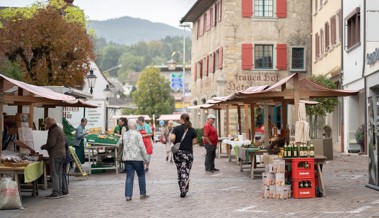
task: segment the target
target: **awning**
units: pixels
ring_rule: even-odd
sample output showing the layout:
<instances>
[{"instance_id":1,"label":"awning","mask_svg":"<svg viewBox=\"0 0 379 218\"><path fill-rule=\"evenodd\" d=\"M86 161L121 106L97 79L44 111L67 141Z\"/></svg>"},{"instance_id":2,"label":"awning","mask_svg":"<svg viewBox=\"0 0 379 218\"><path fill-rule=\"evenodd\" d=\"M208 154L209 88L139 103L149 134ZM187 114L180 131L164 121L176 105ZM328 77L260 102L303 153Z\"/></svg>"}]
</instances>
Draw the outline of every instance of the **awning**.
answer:
<instances>
[{"instance_id":1,"label":"awning","mask_svg":"<svg viewBox=\"0 0 379 218\"><path fill-rule=\"evenodd\" d=\"M7 77L3 75L0 75L1 78L4 79L4 84L3 88L4 96L4 104L13 105L32 105L38 107L53 107L57 106L70 107L88 107L95 108L98 106L91 104L84 102L86 101L76 99L75 97L60 93L52 91L51 89L44 87L33 85Z\"/></svg>"},{"instance_id":2,"label":"awning","mask_svg":"<svg viewBox=\"0 0 379 218\"><path fill-rule=\"evenodd\" d=\"M118 118L116 119L123 117L127 118L128 120L131 119L138 119L138 117L143 116L145 120L151 120L151 118L147 115L114 115L113 118Z\"/></svg>"},{"instance_id":3,"label":"awning","mask_svg":"<svg viewBox=\"0 0 379 218\"><path fill-rule=\"evenodd\" d=\"M158 119L158 120L162 120L166 121L170 120L174 121L176 120L180 120L180 118L181 114L164 114L166 115L161 115Z\"/></svg>"}]
</instances>

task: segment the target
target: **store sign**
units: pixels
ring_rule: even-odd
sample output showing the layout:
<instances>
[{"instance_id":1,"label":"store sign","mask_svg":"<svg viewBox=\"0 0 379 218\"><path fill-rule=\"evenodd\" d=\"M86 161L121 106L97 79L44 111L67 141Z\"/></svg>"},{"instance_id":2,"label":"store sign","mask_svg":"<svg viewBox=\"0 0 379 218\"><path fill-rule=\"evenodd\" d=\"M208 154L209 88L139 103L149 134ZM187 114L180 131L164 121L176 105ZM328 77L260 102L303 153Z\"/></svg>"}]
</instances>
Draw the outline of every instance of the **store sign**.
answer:
<instances>
[{"instance_id":1,"label":"store sign","mask_svg":"<svg viewBox=\"0 0 379 218\"><path fill-rule=\"evenodd\" d=\"M235 92L236 91L242 91L249 87L253 85L268 85L273 84L279 81L280 75L279 73L259 73L243 74L238 73L234 74L234 80L228 81L227 86L227 90Z\"/></svg>"},{"instance_id":2,"label":"store sign","mask_svg":"<svg viewBox=\"0 0 379 218\"><path fill-rule=\"evenodd\" d=\"M376 63L379 59L379 48L376 48L374 52L370 53L367 54L367 65L372 65Z\"/></svg>"},{"instance_id":3,"label":"store sign","mask_svg":"<svg viewBox=\"0 0 379 218\"><path fill-rule=\"evenodd\" d=\"M170 79L171 89L173 90L177 90L182 89L183 85L183 77L182 73L171 73Z\"/></svg>"}]
</instances>

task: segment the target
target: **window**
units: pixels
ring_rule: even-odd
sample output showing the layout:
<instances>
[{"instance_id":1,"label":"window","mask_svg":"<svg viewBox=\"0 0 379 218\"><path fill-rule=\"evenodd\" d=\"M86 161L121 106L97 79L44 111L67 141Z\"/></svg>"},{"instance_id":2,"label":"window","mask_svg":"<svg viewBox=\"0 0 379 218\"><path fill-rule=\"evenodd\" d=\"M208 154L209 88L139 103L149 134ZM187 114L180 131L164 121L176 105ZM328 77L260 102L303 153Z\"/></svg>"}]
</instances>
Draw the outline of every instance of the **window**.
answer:
<instances>
[{"instance_id":1,"label":"window","mask_svg":"<svg viewBox=\"0 0 379 218\"><path fill-rule=\"evenodd\" d=\"M321 55L324 54L324 32L321 28L320 33L320 41L319 39L320 43L320 49Z\"/></svg>"},{"instance_id":2,"label":"window","mask_svg":"<svg viewBox=\"0 0 379 218\"><path fill-rule=\"evenodd\" d=\"M273 46L271 45L255 45L254 54L255 64L255 68L260 69L272 69L273 67Z\"/></svg>"},{"instance_id":3,"label":"window","mask_svg":"<svg viewBox=\"0 0 379 218\"><path fill-rule=\"evenodd\" d=\"M274 5L273 0L255 0L254 3L254 15L257 17L273 17L274 13Z\"/></svg>"},{"instance_id":4,"label":"window","mask_svg":"<svg viewBox=\"0 0 379 218\"><path fill-rule=\"evenodd\" d=\"M315 13L317 13L318 9L318 1L320 0L315 0Z\"/></svg>"},{"instance_id":5,"label":"window","mask_svg":"<svg viewBox=\"0 0 379 218\"><path fill-rule=\"evenodd\" d=\"M329 23L327 21L325 24L325 51L328 51L329 49L329 40L330 42L329 37L329 31L330 31L329 27Z\"/></svg>"},{"instance_id":6,"label":"window","mask_svg":"<svg viewBox=\"0 0 379 218\"><path fill-rule=\"evenodd\" d=\"M315 51L316 55L315 53L316 60L320 58L320 44L319 35L320 34L316 33L315 38Z\"/></svg>"},{"instance_id":7,"label":"window","mask_svg":"<svg viewBox=\"0 0 379 218\"><path fill-rule=\"evenodd\" d=\"M291 50L291 70L296 71L304 71L305 69L305 48L303 47L292 47Z\"/></svg>"},{"instance_id":8,"label":"window","mask_svg":"<svg viewBox=\"0 0 379 218\"><path fill-rule=\"evenodd\" d=\"M360 42L360 8L356 8L348 17L347 22L347 47L348 49L353 47L354 46L359 44Z\"/></svg>"},{"instance_id":9,"label":"window","mask_svg":"<svg viewBox=\"0 0 379 218\"><path fill-rule=\"evenodd\" d=\"M204 31L202 32L206 32L207 30L207 17L208 13L206 13L208 12L204 13L203 18L203 29Z\"/></svg>"}]
</instances>

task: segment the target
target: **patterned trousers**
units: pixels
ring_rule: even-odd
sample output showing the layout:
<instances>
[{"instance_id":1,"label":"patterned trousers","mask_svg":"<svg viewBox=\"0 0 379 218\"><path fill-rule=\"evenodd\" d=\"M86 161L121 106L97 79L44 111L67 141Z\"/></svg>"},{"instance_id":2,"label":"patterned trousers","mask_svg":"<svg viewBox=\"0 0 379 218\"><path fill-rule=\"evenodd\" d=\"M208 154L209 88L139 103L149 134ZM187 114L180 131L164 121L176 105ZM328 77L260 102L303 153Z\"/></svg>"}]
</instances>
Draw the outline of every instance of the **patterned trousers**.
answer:
<instances>
[{"instance_id":1,"label":"patterned trousers","mask_svg":"<svg viewBox=\"0 0 379 218\"><path fill-rule=\"evenodd\" d=\"M177 168L178 180L179 188L182 194L184 191L184 193L188 192L187 184L189 181L190 170L191 170L193 162L193 156L192 152L179 150L175 155L174 153L174 161Z\"/></svg>"}]
</instances>

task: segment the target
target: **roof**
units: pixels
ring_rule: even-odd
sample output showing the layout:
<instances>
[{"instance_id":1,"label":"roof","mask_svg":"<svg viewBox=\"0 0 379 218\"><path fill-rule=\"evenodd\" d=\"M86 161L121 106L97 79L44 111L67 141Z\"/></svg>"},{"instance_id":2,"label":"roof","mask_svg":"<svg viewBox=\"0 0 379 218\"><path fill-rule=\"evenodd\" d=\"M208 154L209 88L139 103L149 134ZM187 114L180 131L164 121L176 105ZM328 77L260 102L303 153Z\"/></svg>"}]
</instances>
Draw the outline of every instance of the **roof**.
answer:
<instances>
[{"instance_id":1,"label":"roof","mask_svg":"<svg viewBox=\"0 0 379 218\"><path fill-rule=\"evenodd\" d=\"M84 102L86 101L79 100L72 96L52 91L51 89L44 87L33 85L7 77L3 75L0 75L1 78L4 79L4 84L3 89L4 93L4 104L15 105L32 105L38 107L50 107L61 106L84 107L88 107L95 108L98 106L91 104Z\"/></svg>"},{"instance_id":2,"label":"roof","mask_svg":"<svg viewBox=\"0 0 379 218\"><path fill-rule=\"evenodd\" d=\"M186 14L180 21L180 23L187 22L195 22L199 16L209 8L216 0L197 0L196 2Z\"/></svg>"},{"instance_id":3,"label":"roof","mask_svg":"<svg viewBox=\"0 0 379 218\"><path fill-rule=\"evenodd\" d=\"M171 120L173 121L177 120L181 120L180 119L181 114L164 114L166 115L162 115L157 119L160 120Z\"/></svg>"}]
</instances>

